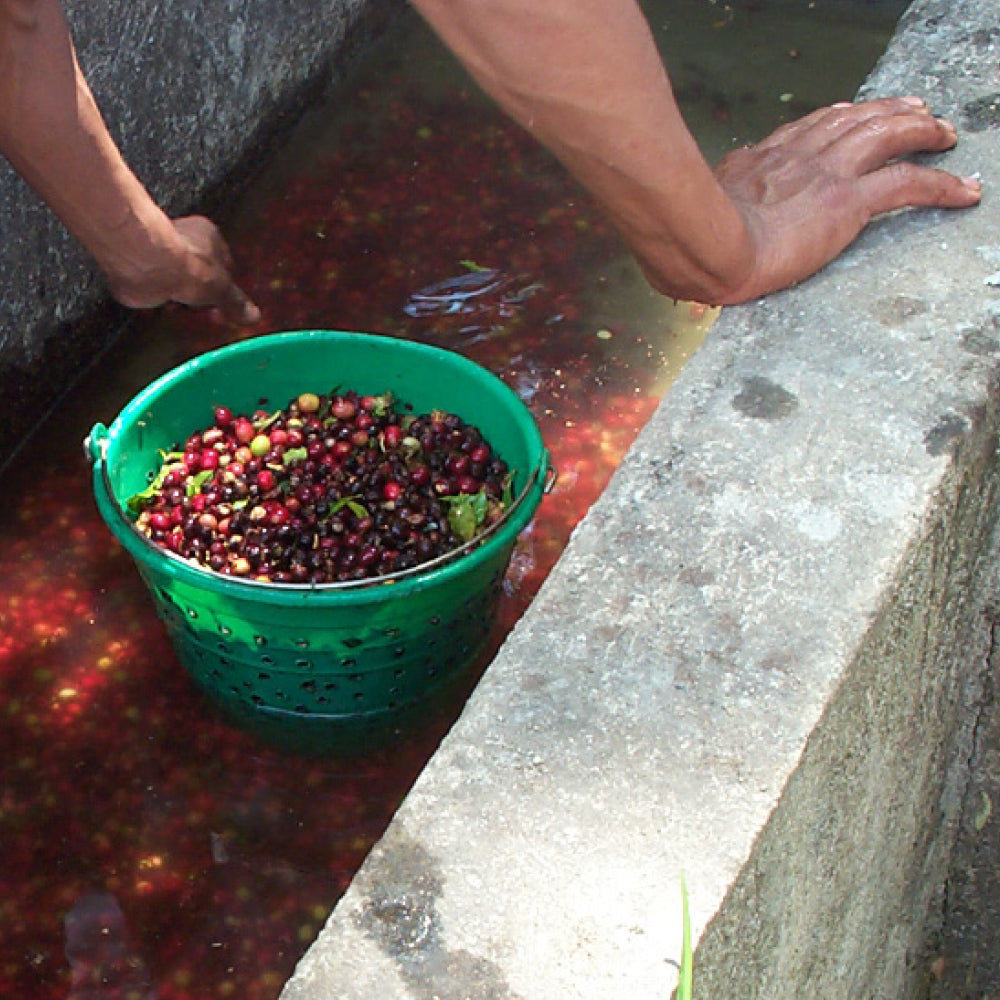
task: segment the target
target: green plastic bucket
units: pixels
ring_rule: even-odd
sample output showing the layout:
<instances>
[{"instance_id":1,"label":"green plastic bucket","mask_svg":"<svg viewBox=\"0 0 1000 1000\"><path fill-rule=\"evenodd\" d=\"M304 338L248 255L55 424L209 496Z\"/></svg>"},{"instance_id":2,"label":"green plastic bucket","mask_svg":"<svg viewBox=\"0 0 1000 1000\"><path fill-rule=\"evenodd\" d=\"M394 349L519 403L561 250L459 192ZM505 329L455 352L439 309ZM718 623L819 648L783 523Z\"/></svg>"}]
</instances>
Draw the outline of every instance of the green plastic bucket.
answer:
<instances>
[{"instance_id":1,"label":"green plastic bucket","mask_svg":"<svg viewBox=\"0 0 1000 1000\"><path fill-rule=\"evenodd\" d=\"M493 374L456 353L391 337L314 329L256 337L201 355L166 373L137 395L108 427L97 423L88 438L97 506L110 529L135 560L181 662L210 699L236 723L269 741L295 749L345 749L360 739L411 723L482 650L490 633L503 580L517 536L530 521L551 481L549 457L531 414L515 394ZM262 407L279 408L303 391L326 393L337 387L356 389L360 394L389 392L421 413L436 408L452 411L479 428L514 473L514 501L501 524L475 545L430 566L372 582L318 585L273 584L214 574L161 548L135 530L125 510L126 499L145 488L161 462L160 450L170 450L209 420L215 404L246 412Z\"/></svg>"}]
</instances>

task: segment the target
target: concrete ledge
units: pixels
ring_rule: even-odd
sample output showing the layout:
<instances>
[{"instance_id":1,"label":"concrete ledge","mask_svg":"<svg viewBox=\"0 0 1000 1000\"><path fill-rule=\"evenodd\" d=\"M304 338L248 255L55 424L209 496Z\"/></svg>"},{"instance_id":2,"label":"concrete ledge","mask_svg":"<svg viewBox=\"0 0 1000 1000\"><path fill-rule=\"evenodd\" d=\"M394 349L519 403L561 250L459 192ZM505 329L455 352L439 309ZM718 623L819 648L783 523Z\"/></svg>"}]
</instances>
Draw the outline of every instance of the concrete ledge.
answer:
<instances>
[{"instance_id":1,"label":"concrete ledge","mask_svg":"<svg viewBox=\"0 0 1000 1000\"><path fill-rule=\"evenodd\" d=\"M1000 352L1000 42L992 0L915 3L868 88L873 93L920 93L959 124L962 146L946 158L949 169L983 175L987 198L974 212L902 214L879 222L835 265L795 290L725 314L672 389L511 637L284 991L281 1000L465 1000L669 997L681 938L679 876L686 873L697 938L696 997L726 998L914 997L924 988L923 948L938 919L988 647L997 501L997 375Z\"/></svg>"}]
</instances>

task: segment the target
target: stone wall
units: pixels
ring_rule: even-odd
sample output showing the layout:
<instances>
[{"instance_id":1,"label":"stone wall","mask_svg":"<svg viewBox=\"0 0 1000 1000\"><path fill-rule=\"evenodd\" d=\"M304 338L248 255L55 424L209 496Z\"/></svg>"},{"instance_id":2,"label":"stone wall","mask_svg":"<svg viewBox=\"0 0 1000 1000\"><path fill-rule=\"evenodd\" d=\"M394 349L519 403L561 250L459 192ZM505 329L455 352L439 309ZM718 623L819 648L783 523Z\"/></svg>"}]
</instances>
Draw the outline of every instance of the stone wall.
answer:
<instances>
[{"instance_id":1,"label":"stone wall","mask_svg":"<svg viewBox=\"0 0 1000 1000\"><path fill-rule=\"evenodd\" d=\"M321 88L333 82L392 6L387 0L212 0L172 3L161 0L64 0L81 63L110 128L133 169L169 214L179 215L218 201L252 170L254 153L274 137ZM9 455L40 406L45 406L119 331L127 315L108 302L103 281L87 256L7 164L0 160L0 408L6 417L0 436L0 465Z\"/></svg>"}]
</instances>

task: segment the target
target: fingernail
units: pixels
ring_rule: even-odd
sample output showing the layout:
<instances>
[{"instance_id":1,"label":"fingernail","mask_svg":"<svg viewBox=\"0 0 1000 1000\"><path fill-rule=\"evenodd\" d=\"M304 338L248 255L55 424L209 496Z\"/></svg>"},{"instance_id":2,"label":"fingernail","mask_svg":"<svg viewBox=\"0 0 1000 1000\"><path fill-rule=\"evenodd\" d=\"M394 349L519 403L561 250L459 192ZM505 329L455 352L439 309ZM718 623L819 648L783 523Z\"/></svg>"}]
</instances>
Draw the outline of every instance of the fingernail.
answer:
<instances>
[{"instance_id":1,"label":"fingernail","mask_svg":"<svg viewBox=\"0 0 1000 1000\"><path fill-rule=\"evenodd\" d=\"M969 176L959 178L963 185L968 189L974 192L981 192L982 188L982 183L978 178Z\"/></svg>"},{"instance_id":2,"label":"fingernail","mask_svg":"<svg viewBox=\"0 0 1000 1000\"><path fill-rule=\"evenodd\" d=\"M903 96L902 101L908 105L916 109L926 109L927 106L925 100L916 96Z\"/></svg>"}]
</instances>

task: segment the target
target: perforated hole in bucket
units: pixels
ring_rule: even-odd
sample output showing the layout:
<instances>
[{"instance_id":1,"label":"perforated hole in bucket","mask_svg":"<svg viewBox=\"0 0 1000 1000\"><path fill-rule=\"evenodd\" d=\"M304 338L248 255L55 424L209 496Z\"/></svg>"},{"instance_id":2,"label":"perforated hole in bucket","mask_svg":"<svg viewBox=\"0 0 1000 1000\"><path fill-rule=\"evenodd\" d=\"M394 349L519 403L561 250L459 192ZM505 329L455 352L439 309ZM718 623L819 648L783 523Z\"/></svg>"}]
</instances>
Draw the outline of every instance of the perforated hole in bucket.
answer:
<instances>
[{"instance_id":1,"label":"perforated hole in bucket","mask_svg":"<svg viewBox=\"0 0 1000 1000\"><path fill-rule=\"evenodd\" d=\"M188 606L186 610L187 617L193 620L198 619L199 615L198 611L195 608Z\"/></svg>"},{"instance_id":2,"label":"perforated hole in bucket","mask_svg":"<svg viewBox=\"0 0 1000 1000\"><path fill-rule=\"evenodd\" d=\"M157 594L161 599L160 603L158 607L168 613L180 615L182 610L173 597L165 588L158 588Z\"/></svg>"},{"instance_id":3,"label":"perforated hole in bucket","mask_svg":"<svg viewBox=\"0 0 1000 1000\"><path fill-rule=\"evenodd\" d=\"M300 669L305 670L313 668L313 662L308 659L300 658L295 661L295 666Z\"/></svg>"},{"instance_id":4,"label":"perforated hole in bucket","mask_svg":"<svg viewBox=\"0 0 1000 1000\"><path fill-rule=\"evenodd\" d=\"M253 638L254 644L259 648L263 648L268 645L268 641L266 637L259 634L255 634Z\"/></svg>"},{"instance_id":5,"label":"perforated hole in bucket","mask_svg":"<svg viewBox=\"0 0 1000 1000\"><path fill-rule=\"evenodd\" d=\"M364 685L365 678L363 674L359 673L354 673L349 675L347 679L350 684L355 686L355 690L351 691L351 697L354 702L359 703L365 700L366 696Z\"/></svg>"},{"instance_id":6,"label":"perforated hole in bucket","mask_svg":"<svg viewBox=\"0 0 1000 1000\"><path fill-rule=\"evenodd\" d=\"M310 643L308 639L304 638L296 639L294 644L297 648L302 649L307 649L310 647Z\"/></svg>"},{"instance_id":7,"label":"perforated hole in bucket","mask_svg":"<svg viewBox=\"0 0 1000 1000\"><path fill-rule=\"evenodd\" d=\"M218 626L218 630L220 634L227 637L232 636L233 631L228 625L221 623Z\"/></svg>"}]
</instances>

